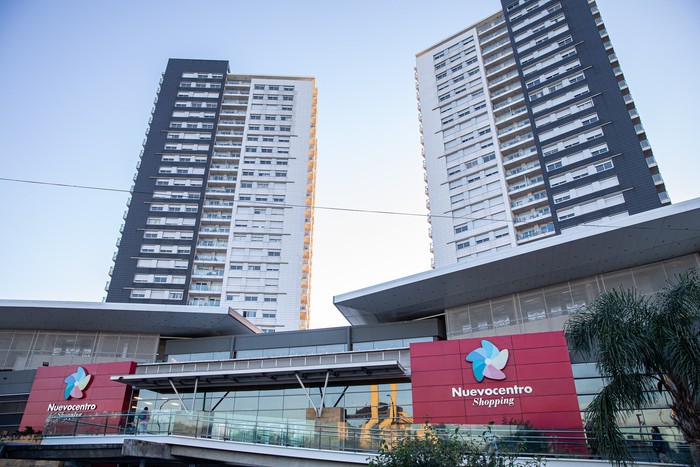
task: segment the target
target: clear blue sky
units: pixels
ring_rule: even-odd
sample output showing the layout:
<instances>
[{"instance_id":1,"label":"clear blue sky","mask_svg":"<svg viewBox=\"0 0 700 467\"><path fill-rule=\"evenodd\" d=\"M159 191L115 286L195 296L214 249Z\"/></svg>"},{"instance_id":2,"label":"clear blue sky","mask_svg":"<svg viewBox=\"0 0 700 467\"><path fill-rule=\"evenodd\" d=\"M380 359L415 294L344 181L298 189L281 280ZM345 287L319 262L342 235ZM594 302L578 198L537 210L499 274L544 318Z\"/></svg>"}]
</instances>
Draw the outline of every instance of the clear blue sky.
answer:
<instances>
[{"instance_id":1,"label":"clear blue sky","mask_svg":"<svg viewBox=\"0 0 700 467\"><path fill-rule=\"evenodd\" d=\"M319 96L317 205L426 214L413 71L416 53L500 9L498 0L446 1L221 1L33 1L7 0L0 2L0 88L4 110L0 115L2 177L129 190L160 74L170 57L230 60L232 71L241 73L316 76ZM128 194L53 187L0 181L0 299L101 301ZM657 158L673 203L700 196L698 145L695 140L700 95L692 84L700 75L698 47L700 43L700 3L696 0L599 0L599 6ZM321 327L345 323L332 304L331 296L429 269L427 224L424 218L320 211L316 215L312 301L312 326Z\"/></svg>"}]
</instances>

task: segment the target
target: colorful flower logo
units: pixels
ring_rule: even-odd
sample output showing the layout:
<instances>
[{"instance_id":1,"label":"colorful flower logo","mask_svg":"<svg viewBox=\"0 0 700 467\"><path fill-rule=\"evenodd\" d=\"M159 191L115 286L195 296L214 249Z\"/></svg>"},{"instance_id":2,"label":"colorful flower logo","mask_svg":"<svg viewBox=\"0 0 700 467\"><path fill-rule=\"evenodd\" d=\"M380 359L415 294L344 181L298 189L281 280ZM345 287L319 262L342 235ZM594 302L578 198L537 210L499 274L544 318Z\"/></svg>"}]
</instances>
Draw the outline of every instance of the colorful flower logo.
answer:
<instances>
[{"instance_id":1,"label":"colorful flower logo","mask_svg":"<svg viewBox=\"0 0 700 467\"><path fill-rule=\"evenodd\" d=\"M64 394L64 398L67 400L71 398L79 399L85 397L83 392L91 381L91 377L83 367L78 367L77 371L69 376L64 380L66 384Z\"/></svg>"},{"instance_id":2,"label":"colorful flower logo","mask_svg":"<svg viewBox=\"0 0 700 467\"><path fill-rule=\"evenodd\" d=\"M477 381L481 382L484 377L494 380L502 380L506 378L505 374L501 371L507 363L508 359L508 349L500 350L488 340L481 340L482 347L474 350L466 356L466 361L471 362L474 375Z\"/></svg>"}]
</instances>

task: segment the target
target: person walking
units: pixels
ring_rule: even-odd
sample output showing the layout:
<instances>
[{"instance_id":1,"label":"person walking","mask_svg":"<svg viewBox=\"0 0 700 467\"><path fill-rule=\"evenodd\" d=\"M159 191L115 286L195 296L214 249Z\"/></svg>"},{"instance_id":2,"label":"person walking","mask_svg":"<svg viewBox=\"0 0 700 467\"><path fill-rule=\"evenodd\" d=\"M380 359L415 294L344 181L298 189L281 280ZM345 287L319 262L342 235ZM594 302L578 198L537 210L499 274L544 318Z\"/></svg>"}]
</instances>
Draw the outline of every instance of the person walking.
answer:
<instances>
[{"instance_id":1,"label":"person walking","mask_svg":"<svg viewBox=\"0 0 700 467\"><path fill-rule=\"evenodd\" d=\"M148 407L146 407L141 411L137 415L138 424L138 428L137 433L142 434L147 432L147 429L150 418L150 415Z\"/></svg>"}]
</instances>

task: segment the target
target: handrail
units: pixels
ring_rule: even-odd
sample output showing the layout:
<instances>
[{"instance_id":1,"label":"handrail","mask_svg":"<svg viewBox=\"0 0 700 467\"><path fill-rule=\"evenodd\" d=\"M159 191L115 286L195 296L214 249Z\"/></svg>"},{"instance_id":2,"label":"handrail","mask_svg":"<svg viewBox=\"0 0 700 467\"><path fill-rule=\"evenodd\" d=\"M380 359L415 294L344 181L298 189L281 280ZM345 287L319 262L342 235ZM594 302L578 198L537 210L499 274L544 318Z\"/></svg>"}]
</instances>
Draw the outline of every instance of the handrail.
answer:
<instances>
[{"instance_id":1,"label":"handrail","mask_svg":"<svg viewBox=\"0 0 700 467\"><path fill-rule=\"evenodd\" d=\"M154 411L139 434L137 413L63 414L54 415L47 419L43 437L130 436L173 436L211 439L224 441L274 445L325 450L374 453L378 451L383 442L391 442L404 437L422 437L426 426L413 424L413 419L399 416L377 421L388 428L355 427L343 422L332 425L317 425L318 420L285 419L251 420L236 417L235 413L214 414L206 412L187 413L176 411ZM473 442L482 449L489 449L495 442L501 452L516 453L520 456L542 456L552 458L588 458L597 456L590 448L595 446L595 439L580 430L537 430L516 425L500 425L489 427L482 425L439 425L434 428L437 434L446 436L456 431L462 438ZM655 444L647 426L623 430L623 435L628 438L629 446L635 460L659 461L654 450ZM682 462L690 459L688 447L681 436L664 434L664 440L669 446L669 459Z\"/></svg>"}]
</instances>

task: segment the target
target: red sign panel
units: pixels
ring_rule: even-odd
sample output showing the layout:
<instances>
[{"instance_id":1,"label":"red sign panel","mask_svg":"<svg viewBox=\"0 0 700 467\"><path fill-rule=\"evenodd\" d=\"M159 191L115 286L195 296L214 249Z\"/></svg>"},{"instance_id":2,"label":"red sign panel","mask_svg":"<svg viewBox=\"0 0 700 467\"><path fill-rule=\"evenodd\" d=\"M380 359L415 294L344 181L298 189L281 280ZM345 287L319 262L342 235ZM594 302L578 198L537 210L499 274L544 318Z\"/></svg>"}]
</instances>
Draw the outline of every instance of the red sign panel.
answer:
<instances>
[{"instance_id":1,"label":"red sign panel","mask_svg":"<svg viewBox=\"0 0 700 467\"><path fill-rule=\"evenodd\" d=\"M528 421L537 429L582 430L582 424L569 355L562 331L410 344L414 423L428 422L436 423L473 424L501 423L513 419Z\"/></svg>"},{"instance_id":2,"label":"red sign panel","mask_svg":"<svg viewBox=\"0 0 700 467\"><path fill-rule=\"evenodd\" d=\"M131 387L127 385L111 381L110 376L117 374L132 374L136 367L136 362L115 362L113 363L44 367L38 368L20 426L23 430L28 425L37 430L43 430L48 417L74 414L125 413L129 407Z\"/></svg>"}]
</instances>

